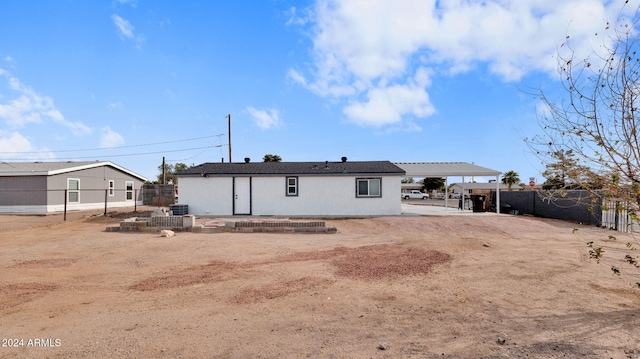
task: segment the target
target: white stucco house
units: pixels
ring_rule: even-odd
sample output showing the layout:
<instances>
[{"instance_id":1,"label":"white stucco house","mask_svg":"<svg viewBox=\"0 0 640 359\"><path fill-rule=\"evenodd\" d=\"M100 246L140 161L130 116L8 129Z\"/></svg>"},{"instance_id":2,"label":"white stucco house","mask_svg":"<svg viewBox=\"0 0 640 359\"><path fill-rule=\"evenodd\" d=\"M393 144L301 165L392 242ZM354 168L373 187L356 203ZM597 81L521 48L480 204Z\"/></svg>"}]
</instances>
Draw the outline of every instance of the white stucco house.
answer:
<instances>
[{"instance_id":1,"label":"white stucco house","mask_svg":"<svg viewBox=\"0 0 640 359\"><path fill-rule=\"evenodd\" d=\"M406 172L389 161L374 161L352 162L344 159L340 162L251 162L247 160L243 163L205 163L175 174L178 179L180 190L180 203L188 206L189 213L199 216L219 216L246 215L265 216L270 215L293 216L342 216L397 215L401 214L401 178Z\"/></svg>"}]
</instances>

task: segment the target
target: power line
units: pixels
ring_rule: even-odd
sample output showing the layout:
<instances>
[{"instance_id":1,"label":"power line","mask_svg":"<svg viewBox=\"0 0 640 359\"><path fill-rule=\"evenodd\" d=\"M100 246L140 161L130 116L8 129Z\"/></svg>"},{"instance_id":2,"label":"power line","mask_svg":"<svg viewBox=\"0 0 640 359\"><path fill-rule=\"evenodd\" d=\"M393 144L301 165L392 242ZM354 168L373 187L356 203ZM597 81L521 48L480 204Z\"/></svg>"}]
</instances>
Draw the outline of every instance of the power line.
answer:
<instances>
[{"instance_id":1,"label":"power line","mask_svg":"<svg viewBox=\"0 0 640 359\"><path fill-rule=\"evenodd\" d=\"M217 146L211 146L213 147L209 147L200 152L196 154L195 155L180 159L175 159L166 160L166 162L181 162L194 158L203 154L204 153L209 149L215 147L219 147Z\"/></svg>"},{"instance_id":2,"label":"power line","mask_svg":"<svg viewBox=\"0 0 640 359\"><path fill-rule=\"evenodd\" d=\"M118 149L149 146L162 145L172 143L191 141L217 137L217 135L211 135L213 136L208 136L186 139L169 141L154 143L133 145L102 148L79 149L73 150L54 150L32 151L0 151L0 154L31 154L54 153L81 152L92 151L102 151ZM173 152L171 151L162 151L165 152ZM159 152L153 152L156 153L161 153Z\"/></svg>"},{"instance_id":3,"label":"power line","mask_svg":"<svg viewBox=\"0 0 640 359\"><path fill-rule=\"evenodd\" d=\"M175 152L180 152L192 150L207 149L213 148L218 146L204 146L202 147L197 147L184 149L172 150L164 150L160 151L139 153L125 154L121 154L115 155L111 154L107 157L116 157L137 156L166 153ZM49 159L41 159L37 161L55 160L56 161L73 160L80 159L95 159L95 156L83 156L79 157L72 157ZM11 159L11 161L35 161L32 157L31 159Z\"/></svg>"},{"instance_id":4,"label":"power line","mask_svg":"<svg viewBox=\"0 0 640 359\"><path fill-rule=\"evenodd\" d=\"M219 146L216 146L220 148L220 157L223 158L222 149L223 146L221 142L221 136L225 135L224 134L224 133L222 134L218 134L217 136L218 138Z\"/></svg>"}]
</instances>

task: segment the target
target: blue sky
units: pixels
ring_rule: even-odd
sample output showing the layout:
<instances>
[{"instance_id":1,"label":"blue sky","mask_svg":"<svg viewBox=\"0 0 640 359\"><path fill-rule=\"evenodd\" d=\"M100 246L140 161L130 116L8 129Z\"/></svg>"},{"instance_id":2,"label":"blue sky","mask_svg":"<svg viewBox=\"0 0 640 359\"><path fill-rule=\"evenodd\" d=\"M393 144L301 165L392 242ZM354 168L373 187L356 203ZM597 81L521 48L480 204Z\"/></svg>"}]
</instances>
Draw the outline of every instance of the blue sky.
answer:
<instances>
[{"instance_id":1,"label":"blue sky","mask_svg":"<svg viewBox=\"0 0 640 359\"><path fill-rule=\"evenodd\" d=\"M540 131L535 119L539 101L522 90L532 86L559 95L555 56L568 33L574 49L585 54L607 41L603 24L617 19L625 1L561 0L457 0L177 1L126 0L102 1L3 0L0 4L0 161L109 160L154 180L164 155L168 163L198 164L228 160L226 115L232 118L232 159L260 161L266 153L279 155L286 161L336 161L345 155L351 160L423 161L427 162L466 161L503 172L515 170L523 181L535 176L539 183L544 168L522 140ZM637 4L625 8L622 13L637 9Z\"/></svg>"}]
</instances>

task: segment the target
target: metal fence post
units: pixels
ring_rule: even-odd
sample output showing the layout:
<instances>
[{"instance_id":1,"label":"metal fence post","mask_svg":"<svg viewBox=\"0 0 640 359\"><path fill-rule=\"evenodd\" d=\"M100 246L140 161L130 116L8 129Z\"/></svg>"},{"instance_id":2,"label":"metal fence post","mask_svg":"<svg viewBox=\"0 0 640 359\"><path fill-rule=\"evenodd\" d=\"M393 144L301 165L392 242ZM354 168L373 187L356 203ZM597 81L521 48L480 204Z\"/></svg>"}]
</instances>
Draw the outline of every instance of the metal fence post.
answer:
<instances>
[{"instance_id":1,"label":"metal fence post","mask_svg":"<svg viewBox=\"0 0 640 359\"><path fill-rule=\"evenodd\" d=\"M64 213L63 220L66 221L67 213L67 205L68 193L68 189L65 189L64 192Z\"/></svg>"}]
</instances>

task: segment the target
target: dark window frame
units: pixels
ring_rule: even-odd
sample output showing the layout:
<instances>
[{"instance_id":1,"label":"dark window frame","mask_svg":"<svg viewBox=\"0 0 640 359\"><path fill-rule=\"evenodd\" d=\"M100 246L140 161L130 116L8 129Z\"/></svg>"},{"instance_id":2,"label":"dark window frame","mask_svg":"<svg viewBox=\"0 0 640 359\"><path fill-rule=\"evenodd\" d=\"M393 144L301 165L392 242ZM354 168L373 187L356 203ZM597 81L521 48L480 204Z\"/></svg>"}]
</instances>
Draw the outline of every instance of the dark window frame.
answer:
<instances>
[{"instance_id":1,"label":"dark window frame","mask_svg":"<svg viewBox=\"0 0 640 359\"><path fill-rule=\"evenodd\" d=\"M356 178L355 183L355 188L356 198L378 198L382 197L382 177L369 177L365 178ZM371 181L378 181L378 194L371 195ZM367 194L361 194L360 189L360 183L364 183L365 181L367 184L366 190Z\"/></svg>"},{"instance_id":2,"label":"dark window frame","mask_svg":"<svg viewBox=\"0 0 640 359\"><path fill-rule=\"evenodd\" d=\"M286 176L285 179L285 195L288 197L294 197L298 196L299 192L299 180L298 176ZM292 179L296 182L292 185L290 183L290 179ZM290 188L294 188L294 193L290 193Z\"/></svg>"},{"instance_id":3,"label":"dark window frame","mask_svg":"<svg viewBox=\"0 0 640 359\"><path fill-rule=\"evenodd\" d=\"M67 178L67 202L70 203L81 203L80 200L80 188L81 182L79 178ZM72 181L76 183L77 183L77 188L72 188L71 183Z\"/></svg>"},{"instance_id":4,"label":"dark window frame","mask_svg":"<svg viewBox=\"0 0 640 359\"><path fill-rule=\"evenodd\" d=\"M135 185L134 181L125 181L125 201L134 201L134 197ZM131 186L128 185L130 184Z\"/></svg>"}]
</instances>

